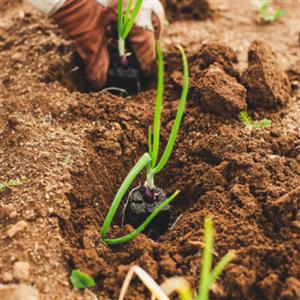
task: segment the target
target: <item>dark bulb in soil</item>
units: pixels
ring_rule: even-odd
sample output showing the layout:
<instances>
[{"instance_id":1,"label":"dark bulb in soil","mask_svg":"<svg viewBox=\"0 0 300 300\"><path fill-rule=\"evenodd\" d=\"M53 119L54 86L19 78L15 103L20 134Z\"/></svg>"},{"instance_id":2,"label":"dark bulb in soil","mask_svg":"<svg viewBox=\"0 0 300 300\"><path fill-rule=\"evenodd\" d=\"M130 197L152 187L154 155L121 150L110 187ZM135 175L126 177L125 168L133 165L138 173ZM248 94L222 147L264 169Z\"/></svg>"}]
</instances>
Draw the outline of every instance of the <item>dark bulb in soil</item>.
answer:
<instances>
[{"instance_id":1,"label":"dark bulb in soil","mask_svg":"<svg viewBox=\"0 0 300 300\"><path fill-rule=\"evenodd\" d=\"M125 211L124 221L131 225L135 228L139 227L150 214L161 204L166 200L166 195L161 188L156 188L152 190L141 186L130 193L127 205ZM145 234L149 237L154 239L166 232L169 226L170 220L170 209L168 205L167 207L160 212L152 221L146 228L143 232Z\"/></svg>"},{"instance_id":2,"label":"dark bulb in soil","mask_svg":"<svg viewBox=\"0 0 300 300\"><path fill-rule=\"evenodd\" d=\"M129 67L129 61L127 56L125 55L121 57L120 62L121 66L126 69L127 68Z\"/></svg>"},{"instance_id":3,"label":"dark bulb in soil","mask_svg":"<svg viewBox=\"0 0 300 300\"><path fill-rule=\"evenodd\" d=\"M138 94L141 90L141 77L139 64L134 54L127 56L120 57L118 51L110 52L110 64L108 72L108 78L107 83L105 88L115 88L116 91L121 90L125 90L128 95Z\"/></svg>"}]
</instances>

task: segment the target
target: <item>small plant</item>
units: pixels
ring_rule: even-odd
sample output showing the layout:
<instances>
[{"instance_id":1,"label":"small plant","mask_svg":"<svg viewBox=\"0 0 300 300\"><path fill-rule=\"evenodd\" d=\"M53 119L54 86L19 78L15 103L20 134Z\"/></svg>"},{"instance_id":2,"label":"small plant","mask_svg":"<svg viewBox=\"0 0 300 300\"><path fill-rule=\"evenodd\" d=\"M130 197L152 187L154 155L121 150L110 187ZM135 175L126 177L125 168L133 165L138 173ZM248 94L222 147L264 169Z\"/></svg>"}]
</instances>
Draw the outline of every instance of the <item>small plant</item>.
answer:
<instances>
[{"instance_id":1,"label":"small plant","mask_svg":"<svg viewBox=\"0 0 300 300\"><path fill-rule=\"evenodd\" d=\"M198 293L194 299L197 300L209 300L209 292L211 287L216 281L230 261L234 259L235 255L234 251L229 251L219 262L213 270L212 268L214 240L214 232L213 223L211 218L205 218L204 227L204 248L202 256L202 264L200 276ZM135 274L141 279L144 284L152 294L152 299L169 300L169 295L175 291L177 292L181 300L193 300L193 294L189 284L183 277L175 277L168 279L160 286L152 279L150 275L138 266L134 266L130 270L127 275L122 286L121 291L119 296L119 300L123 300L127 291L133 276Z\"/></svg>"},{"instance_id":2,"label":"small plant","mask_svg":"<svg viewBox=\"0 0 300 300\"><path fill-rule=\"evenodd\" d=\"M87 288L94 287L96 284L94 280L88 275L78 270L73 270L71 276L70 275L70 280L74 288L82 289Z\"/></svg>"},{"instance_id":3,"label":"small plant","mask_svg":"<svg viewBox=\"0 0 300 300\"><path fill-rule=\"evenodd\" d=\"M105 243L112 245L127 242L146 229L147 226L152 222L145 233L152 237L154 237L165 232L168 228L170 216L168 206L171 201L178 195L179 191L177 191L165 201L166 196L162 189L157 188L154 183L154 176L162 170L168 162L174 146L183 115L187 97L189 84L188 64L186 55L182 47L178 47L181 53L183 64L184 82L180 102L171 133L165 150L159 162L157 163L159 149L162 105L164 89L164 64L162 51L158 43L157 46L158 68L158 78L157 95L155 108L153 130L149 126L148 139L148 143L149 153L144 154L128 174L118 191L103 224L101 231L101 236ZM141 172L145 167L147 171L147 178L145 184L134 189L129 194L128 199L124 209L125 221L137 228L133 232L126 236L116 239L107 239L106 236L114 216L123 198L133 181ZM151 221L159 214L157 223Z\"/></svg>"},{"instance_id":4,"label":"small plant","mask_svg":"<svg viewBox=\"0 0 300 300\"><path fill-rule=\"evenodd\" d=\"M254 4L257 8L258 15L260 19L264 22L268 23L272 23L278 20L284 16L286 14L287 10L285 9L281 9L275 10L271 5L270 0L255 0L254 3Z\"/></svg>"},{"instance_id":5,"label":"small plant","mask_svg":"<svg viewBox=\"0 0 300 300\"><path fill-rule=\"evenodd\" d=\"M118 0L118 45L119 53L121 60L121 64L126 67L128 64L127 56L126 51L125 42L133 26L140 9L142 4L143 0L136 0L136 2L133 8L132 10L132 8L133 0L129 0L125 11L125 15L123 12L123 0ZM130 14L131 10L132 12L130 16Z\"/></svg>"},{"instance_id":6,"label":"small plant","mask_svg":"<svg viewBox=\"0 0 300 300\"><path fill-rule=\"evenodd\" d=\"M1 191L7 188L10 189L14 189L12 188L18 187L24 184L27 180L28 179L24 176L21 176L21 177L14 180L15 179L11 179L9 180L4 182L0 182L0 191Z\"/></svg>"},{"instance_id":7,"label":"small plant","mask_svg":"<svg viewBox=\"0 0 300 300\"><path fill-rule=\"evenodd\" d=\"M240 117L241 121L245 124L248 129L253 130L253 129L259 131L267 128L272 125L272 121L268 119L263 119L259 121L253 121L251 117L249 116L247 112L243 111L241 112L240 113Z\"/></svg>"}]
</instances>

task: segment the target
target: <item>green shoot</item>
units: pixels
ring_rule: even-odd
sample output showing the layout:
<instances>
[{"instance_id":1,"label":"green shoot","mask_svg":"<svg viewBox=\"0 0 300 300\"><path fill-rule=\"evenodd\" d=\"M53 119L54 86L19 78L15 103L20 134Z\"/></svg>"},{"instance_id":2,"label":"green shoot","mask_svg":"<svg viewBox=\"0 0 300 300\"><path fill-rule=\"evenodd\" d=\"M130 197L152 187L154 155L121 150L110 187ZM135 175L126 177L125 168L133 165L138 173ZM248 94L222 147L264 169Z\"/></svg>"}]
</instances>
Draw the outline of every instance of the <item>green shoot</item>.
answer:
<instances>
[{"instance_id":1,"label":"green shoot","mask_svg":"<svg viewBox=\"0 0 300 300\"><path fill-rule=\"evenodd\" d=\"M241 112L240 113L240 117L241 121L245 124L247 129L254 130L252 129L259 131L267 128L272 125L272 121L268 119L263 119L259 121L253 121L251 117L249 116L247 112L243 111Z\"/></svg>"},{"instance_id":2,"label":"green shoot","mask_svg":"<svg viewBox=\"0 0 300 300\"><path fill-rule=\"evenodd\" d=\"M7 181L1 182L0 183L0 191L7 189L12 189L16 187L18 187L24 184L27 180L28 179L24 176L21 176L21 177L14 180L15 179L11 179Z\"/></svg>"},{"instance_id":3,"label":"green shoot","mask_svg":"<svg viewBox=\"0 0 300 300\"><path fill-rule=\"evenodd\" d=\"M119 54L121 58L125 56L126 56L125 41L133 26L137 16L140 10L142 3L143 0L137 0L130 16L130 12L132 7L132 0L129 0L125 11L125 16L123 13L123 0L118 0L118 28L119 50Z\"/></svg>"},{"instance_id":4,"label":"green shoot","mask_svg":"<svg viewBox=\"0 0 300 300\"><path fill-rule=\"evenodd\" d=\"M211 218L205 218L204 225L204 245L205 243L202 259L202 264L198 297L197 295L196 300L209 300L209 292L211 287L218 278L223 271L227 265L235 256L234 251L229 251L221 260L212 271L213 254L214 240L214 230L213 223Z\"/></svg>"},{"instance_id":5,"label":"green shoot","mask_svg":"<svg viewBox=\"0 0 300 300\"><path fill-rule=\"evenodd\" d=\"M96 285L95 281L91 277L84 273L79 271L80 270L73 270L71 276L70 275L70 280L74 288L81 289L88 288L96 286Z\"/></svg>"},{"instance_id":6,"label":"green shoot","mask_svg":"<svg viewBox=\"0 0 300 300\"><path fill-rule=\"evenodd\" d=\"M179 47L182 57L184 69L184 80L183 89L179 106L174 123L166 149L158 165L156 167L156 161L158 156L160 135L161 114L164 83L164 65L162 52L160 46L157 45L158 66L159 72L157 94L154 118L154 128L153 133L151 125L148 130L148 149L149 153L145 153L131 170L120 187L113 201L100 232L104 242L109 245L114 245L128 242L144 230L158 213L162 210L178 195L179 191L177 191L153 211L139 227L129 234L120 238L110 239L106 238L108 230L124 196L133 182L143 169L147 169L147 181L145 184L146 188L154 189L154 175L163 169L169 158L173 149L183 115L189 87L188 68L188 64L186 55L182 47Z\"/></svg>"},{"instance_id":7,"label":"green shoot","mask_svg":"<svg viewBox=\"0 0 300 300\"><path fill-rule=\"evenodd\" d=\"M202 264L199 287L199 294L195 296L195 300L209 300L209 292L211 287L215 282L228 264L228 263L234 259L235 255L234 251L229 251L216 266L212 271L213 256L214 234L213 222L211 218L205 218L204 227L204 247L202 259ZM192 300L193 293L189 284L183 277L173 277L166 280L160 287L147 272L137 266L133 266L128 273L123 283L120 294L119 300L123 300L131 282L133 275L136 274L152 294L152 299L164 300L168 300L171 293L177 292L181 300Z\"/></svg>"},{"instance_id":8,"label":"green shoot","mask_svg":"<svg viewBox=\"0 0 300 300\"><path fill-rule=\"evenodd\" d=\"M198 297L197 295L197 300L207 300L209 296L209 290L211 285L210 274L212 266L213 257L213 253L212 252L214 244L213 231L212 223L211 219L205 219L204 226L204 244L205 244L203 253L202 258L202 266L201 271L199 288L200 290Z\"/></svg>"},{"instance_id":9,"label":"green shoot","mask_svg":"<svg viewBox=\"0 0 300 300\"><path fill-rule=\"evenodd\" d=\"M161 116L162 104L164 85L163 77L164 67L164 63L161 49L159 44L157 44L158 62L158 79L157 96L154 117L154 121L152 157L152 164L147 175L147 183L149 188L154 188L154 175L160 172L164 168L168 161L173 150L183 116L187 98L188 94L189 84L189 78L188 63L186 55L182 47L178 46L181 53L183 64L183 73L184 77L183 88L179 105L175 119L167 145L162 157L157 165L156 164L159 148L160 134Z\"/></svg>"},{"instance_id":10,"label":"green shoot","mask_svg":"<svg viewBox=\"0 0 300 300\"><path fill-rule=\"evenodd\" d=\"M283 17L286 13L287 11L286 9L282 9L274 10L274 9L271 5L270 0L262 0L258 2L257 9L258 14L260 19L264 22L268 23L272 23L278 20Z\"/></svg>"},{"instance_id":11,"label":"green shoot","mask_svg":"<svg viewBox=\"0 0 300 300\"><path fill-rule=\"evenodd\" d=\"M103 239L104 239L110 226L112 221L119 206L125 194L134 180L147 165L151 162L151 158L149 154L145 153L131 170L125 179L118 191L113 201L109 211L106 217L103 225L101 231L101 235Z\"/></svg>"}]
</instances>

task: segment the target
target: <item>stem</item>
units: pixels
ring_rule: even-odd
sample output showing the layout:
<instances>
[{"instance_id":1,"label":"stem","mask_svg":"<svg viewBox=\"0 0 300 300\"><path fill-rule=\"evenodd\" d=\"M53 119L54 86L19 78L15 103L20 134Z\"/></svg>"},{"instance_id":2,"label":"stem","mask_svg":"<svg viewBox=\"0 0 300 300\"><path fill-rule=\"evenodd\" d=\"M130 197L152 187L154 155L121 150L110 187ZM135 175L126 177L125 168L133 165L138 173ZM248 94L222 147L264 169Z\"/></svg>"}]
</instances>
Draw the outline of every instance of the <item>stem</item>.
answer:
<instances>
[{"instance_id":1,"label":"stem","mask_svg":"<svg viewBox=\"0 0 300 300\"><path fill-rule=\"evenodd\" d=\"M154 179L154 175L152 171L152 169L151 167L148 173L147 171L147 179L146 183L148 188L152 190L155 188Z\"/></svg>"},{"instance_id":2,"label":"stem","mask_svg":"<svg viewBox=\"0 0 300 300\"><path fill-rule=\"evenodd\" d=\"M159 42L157 42L157 50L158 70L158 74L157 93L156 100L154 117L153 132L153 136L152 159L152 166L154 169L157 161L157 160L159 149L160 137L161 115L163 98L164 88L164 64L162 51Z\"/></svg>"},{"instance_id":3,"label":"stem","mask_svg":"<svg viewBox=\"0 0 300 300\"><path fill-rule=\"evenodd\" d=\"M181 96L181 98L176 116L167 145L162 157L158 164L155 168L154 170L154 174L156 174L162 170L165 166L168 161L173 149L178 133L184 112L186 102L188 93L189 85L189 76L188 63L186 55L182 47L178 46L182 56L183 66L184 79L183 88Z\"/></svg>"},{"instance_id":4,"label":"stem","mask_svg":"<svg viewBox=\"0 0 300 300\"><path fill-rule=\"evenodd\" d=\"M179 193L179 191L176 191L175 193L166 200L153 211L140 226L129 234L120 238L112 239L103 239L104 242L109 245L115 245L125 243L129 241L134 238L144 230L149 224L158 214L158 213L166 207Z\"/></svg>"},{"instance_id":5,"label":"stem","mask_svg":"<svg viewBox=\"0 0 300 300\"><path fill-rule=\"evenodd\" d=\"M131 170L123 182L116 195L114 199L107 215L104 221L104 223L101 230L101 235L103 239L106 236L108 229L119 206L121 201L123 198L129 187L140 172L151 162L151 158L149 154L145 153Z\"/></svg>"},{"instance_id":6,"label":"stem","mask_svg":"<svg viewBox=\"0 0 300 300\"><path fill-rule=\"evenodd\" d=\"M213 230L213 226L212 219L210 218L205 218L204 225L204 242L205 244L202 257L202 265L200 279L200 289L199 294L197 298L197 300L208 300L211 281L211 278L210 271L211 273L213 255L212 252L214 241L213 234L214 234Z\"/></svg>"},{"instance_id":7,"label":"stem","mask_svg":"<svg viewBox=\"0 0 300 300\"><path fill-rule=\"evenodd\" d=\"M120 36L119 35L118 46L119 50L119 54L120 58L124 57L126 53L125 44L125 39L124 39Z\"/></svg>"}]
</instances>

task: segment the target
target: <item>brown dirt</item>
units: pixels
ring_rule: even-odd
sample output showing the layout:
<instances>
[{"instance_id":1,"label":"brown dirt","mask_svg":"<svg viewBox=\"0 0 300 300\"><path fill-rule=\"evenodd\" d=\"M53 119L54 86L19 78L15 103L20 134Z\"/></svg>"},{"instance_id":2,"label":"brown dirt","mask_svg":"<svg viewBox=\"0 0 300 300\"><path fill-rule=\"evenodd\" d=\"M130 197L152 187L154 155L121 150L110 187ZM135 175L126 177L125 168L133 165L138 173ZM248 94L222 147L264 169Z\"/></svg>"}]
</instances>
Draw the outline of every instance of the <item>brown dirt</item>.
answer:
<instances>
[{"instance_id":1,"label":"brown dirt","mask_svg":"<svg viewBox=\"0 0 300 300\"><path fill-rule=\"evenodd\" d=\"M138 95L125 99L101 92L88 94L68 91L67 86L76 82L72 78L75 48L48 19L27 6L21 6L18 12L11 8L6 11L0 27L0 182L22 176L29 178L22 186L0 192L0 284L25 284L34 286L40 294L41 299L116 299L128 267L137 264L147 270L159 283L169 276L184 275L196 290L200 266L201 242L204 216L213 215L217 233L215 250L220 257L230 249L237 250L237 258L228 267L211 293L213 299L234 299L289 300L300 299L300 252L299 245L300 211L300 142L299 137L300 97L296 63L300 58L298 39L300 6L292 2L286 4L291 14L278 23L268 27L256 24L247 4L217 2L213 4L216 14L215 20L176 22L168 28L163 42L166 53L166 95L163 117L162 141L164 146L175 114L181 87L180 58L169 46L180 40L189 50L191 87L186 113L175 150L167 167L156 179L158 185L170 193L179 188L182 192L171 208L173 222L180 216L174 227L155 242L141 234L130 244L109 248L100 240L99 231L112 200L120 184L134 163L147 149L147 128L152 119L155 89L151 88ZM261 101L272 102L278 111L268 110L273 105L262 106L246 93L241 76L247 68L246 58L250 43L256 39L267 43L277 55L276 62L270 51L260 69L269 70L275 65L290 73L293 89L278 108L278 98L268 96L279 89L287 95L289 83L282 87L283 72L280 80L267 71L270 92L261 93ZM256 119L267 117L273 120L271 128L258 132L248 130L238 119L238 110L245 107L245 100L251 106L250 113ZM90 292L79 292L72 289L68 278L74 266L91 275L97 280L97 287ZM138 281L134 281L126 299L146 299L147 292ZM20 279L12 272L17 261L29 262L31 274ZM130 225L120 229L121 208L109 236L118 236L131 230ZM23 220L20 231L10 238L6 232ZM208 79L216 96L202 95ZM69 154L71 158L69 165L63 162ZM211 41L207 40L209 32Z\"/></svg>"},{"instance_id":2,"label":"brown dirt","mask_svg":"<svg viewBox=\"0 0 300 300\"><path fill-rule=\"evenodd\" d=\"M167 18L172 21L177 20L204 20L208 18L212 17L212 11L207 0L161 0L166 9Z\"/></svg>"}]
</instances>

